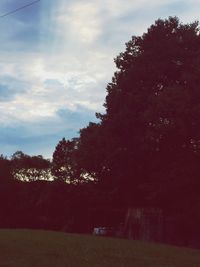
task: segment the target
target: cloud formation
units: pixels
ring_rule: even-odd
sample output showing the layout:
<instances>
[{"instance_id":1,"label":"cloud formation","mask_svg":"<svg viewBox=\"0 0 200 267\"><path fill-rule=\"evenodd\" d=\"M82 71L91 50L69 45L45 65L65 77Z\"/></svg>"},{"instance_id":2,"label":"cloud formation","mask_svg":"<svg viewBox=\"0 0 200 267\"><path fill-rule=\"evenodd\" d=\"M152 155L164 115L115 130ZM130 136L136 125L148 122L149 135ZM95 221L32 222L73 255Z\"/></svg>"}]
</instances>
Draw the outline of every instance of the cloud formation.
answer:
<instances>
[{"instance_id":1,"label":"cloud formation","mask_svg":"<svg viewBox=\"0 0 200 267\"><path fill-rule=\"evenodd\" d=\"M20 149L31 154L42 154L50 158L55 147L61 137L71 138L77 135L80 128L87 126L89 121L95 121L95 112L103 112L103 104L106 93L106 85L110 81L115 70L113 58L125 49L124 43L131 39L131 35L141 35L158 18L166 18L171 15L176 15L184 22L191 22L199 18L200 10L199 0L165 0L161 1L133 0L128 1L118 0L85 0L42 0L36 4L12 15L0 19L0 117L0 140L1 154L9 155ZM26 4L27 0L18 1L12 0L0 0L0 15Z\"/></svg>"}]
</instances>

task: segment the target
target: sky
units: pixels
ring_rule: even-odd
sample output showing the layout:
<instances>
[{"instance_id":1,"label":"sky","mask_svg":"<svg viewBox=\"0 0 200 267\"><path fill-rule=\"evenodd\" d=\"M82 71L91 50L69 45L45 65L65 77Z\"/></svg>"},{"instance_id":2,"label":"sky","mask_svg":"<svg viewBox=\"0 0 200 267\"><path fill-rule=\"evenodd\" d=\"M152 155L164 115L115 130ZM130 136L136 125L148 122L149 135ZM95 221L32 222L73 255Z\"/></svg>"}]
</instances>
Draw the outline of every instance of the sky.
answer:
<instances>
[{"instance_id":1,"label":"sky","mask_svg":"<svg viewBox=\"0 0 200 267\"><path fill-rule=\"evenodd\" d=\"M19 150L30 155L42 155L47 158L51 158L56 145L64 136L67 140L78 136L80 129L87 126L90 121L96 121L95 112L104 112L103 104L106 96L106 86L111 80L115 70L114 58L121 52L125 51L125 44L135 35L142 35L157 18L164 18L177 15L182 23L188 23L200 19L200 0L151 0L46 0L42 0L24 9L5 17L1 16L15 9L32 2L31 0L0 0L0 153L8 157Z\"/></svg>"}]
</instances>

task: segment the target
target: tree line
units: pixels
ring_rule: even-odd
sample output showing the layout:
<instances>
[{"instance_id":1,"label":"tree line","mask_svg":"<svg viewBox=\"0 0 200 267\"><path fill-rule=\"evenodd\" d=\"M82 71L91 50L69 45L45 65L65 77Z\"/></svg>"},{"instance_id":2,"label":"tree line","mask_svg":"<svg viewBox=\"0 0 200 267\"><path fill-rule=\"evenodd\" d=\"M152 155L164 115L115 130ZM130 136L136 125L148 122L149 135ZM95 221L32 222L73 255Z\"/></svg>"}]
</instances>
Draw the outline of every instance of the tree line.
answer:
<instances>
[{"instance_id":1,"label":"tree line","mask_svg":"<svg viewBox=\"0 0 200 267\"><path fill-rule=\"evenodd\" d=\"M64 138L58 143L53 154L52 162L40 156L32 157L17 151L9 160L1 156L0 165L2 184L9 176L17 186L30 188L30 192L23 191L29 201L23 205L29 206L28 202L36 204L35 213L39 212L41 203L52 212L52 221L56 218L60 221L68 221L67 229L78 229L78 218L89 220L89 209L93 210L107 206L111 208L117 207L126 208L131 206L138 207L159 207L166 211L182 216L182 225L190 232L197 231L200 220L197 210L200 206L200 47L200 39L198 22L187 24L180 23L178 17L170 17L166 20L159 19L141 36L133 36L130 41L126 43L126 49L114 59L117 69L106 89L107 93L104 105L106 111L102 114L97 112L98 123L90 122L88 126L80 130L79 137L68 140ZM23 183L18 181L23 178L35 183ZM37 186L41 191L41 199L37 199ZM47 182L50 171L52 182ZM87 222L85 228L89 227ZM88 216L84 215L88 212ZM68 216L68 220L64 216Z\"/></svg>"}]
</instances>

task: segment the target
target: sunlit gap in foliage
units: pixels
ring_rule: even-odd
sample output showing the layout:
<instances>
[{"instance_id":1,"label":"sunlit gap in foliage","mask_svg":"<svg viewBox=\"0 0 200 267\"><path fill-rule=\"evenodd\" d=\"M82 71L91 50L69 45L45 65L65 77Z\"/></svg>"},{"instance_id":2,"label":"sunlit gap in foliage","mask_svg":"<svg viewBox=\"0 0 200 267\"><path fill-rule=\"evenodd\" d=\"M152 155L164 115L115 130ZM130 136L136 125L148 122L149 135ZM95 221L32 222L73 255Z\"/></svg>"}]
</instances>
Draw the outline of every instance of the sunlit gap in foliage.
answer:
<instances>
[{"instance_id":1,"label":"sunlit gap in foliage","mask_svg":"<svg viewBox=\"0 0 200 267\"><path fill-rule=\"evenodd\" d=\"M53 174L52 176L51 168L44 169L30 168L20 168L22 169L15 170L13 173L14 178L17 180L25 182L40 181L47 181L52 182L57 180L57 179ZM81 179L74 179L73 182L69 179L66 178L65 183L68 184L78 184L90 182L95 182L95 180L93 176L88 173L86 173L81 176Z\"/></svg>"},{"instance_id":2,"label":"sunlit gap in foliage","mask_svg":"<svg viewBox=\"0 0 200 267\"><path fill-rule=\"evenodd\" d=\"M49 181L54 181L54 178L52 174L51 173L51 169L46 169L40 170L36 168L31 168L27 169L23 168L18 170L14 173L14 178L21 181L28 182L40 180Z\"/></svg>"}]
</instances>

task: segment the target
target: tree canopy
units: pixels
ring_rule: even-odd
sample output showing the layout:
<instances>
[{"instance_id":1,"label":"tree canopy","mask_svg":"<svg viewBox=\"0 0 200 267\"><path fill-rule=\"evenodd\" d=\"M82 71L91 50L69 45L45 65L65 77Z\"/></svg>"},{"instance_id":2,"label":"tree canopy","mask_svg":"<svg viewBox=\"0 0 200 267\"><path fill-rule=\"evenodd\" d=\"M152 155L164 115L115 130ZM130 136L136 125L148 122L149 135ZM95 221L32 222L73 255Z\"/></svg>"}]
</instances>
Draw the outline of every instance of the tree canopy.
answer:
<instances>
[{"instance_id":1,"label":"tree canopy","mask_svg":"<svg viewBox=\"0 0 200 267\"><path fill-rule=\"evenodd\" d=\"M77 158L78 144L78 139L76 138L71 139L73 140L66 140L64 137L58 144L53 154L52 169L52 173L54 176L56 180L64 182L71 183L75 184L80 182L81 178L81 174L80 167L78 164Z\"/></svg>"},{"instance_id":2,"label":"tree canopy","mask_svg":"<svg viewBox=\"0 0 200 267\"><path fill-rule=\"evenodd\" d=\"M12 174L15 178L24 181L46 180L47 180L51 178L50 170L51 168L51 163L49 159L44 159L41 155L35 156L30 156L26 154L21 151L16 151L11 157L10 165Z\"/></svg>"},{"instance_id":3,"label":"tree canopy","mask_svg":"<svg viewBox=\"0 0 200 267\"><path fill-rule=\"evenodd\" d=\"M126 50L118 55L115 60L117 70L107 88L107 94L104 105L106 110L105 114L96 114L100 121L99 123L91 123L85 128L80 130L80 162L82 169L92 174L101 182L105 183L106 186L124 194L124 197L130 198L135 201L143 195L148 199L156 195L162 196L167 187L176 194L180 188L179 178L185 184L189 183L189 178L194 177L192 182L196 183L199 177L198 168L200 153L200 58L200 39L198 22L187 24L180 23L177 17L170 17L165 20L159 19L141 36L134 36L126 45ZM176 182L172 182L175 178Z\"/></svg>"}]
</instances>

